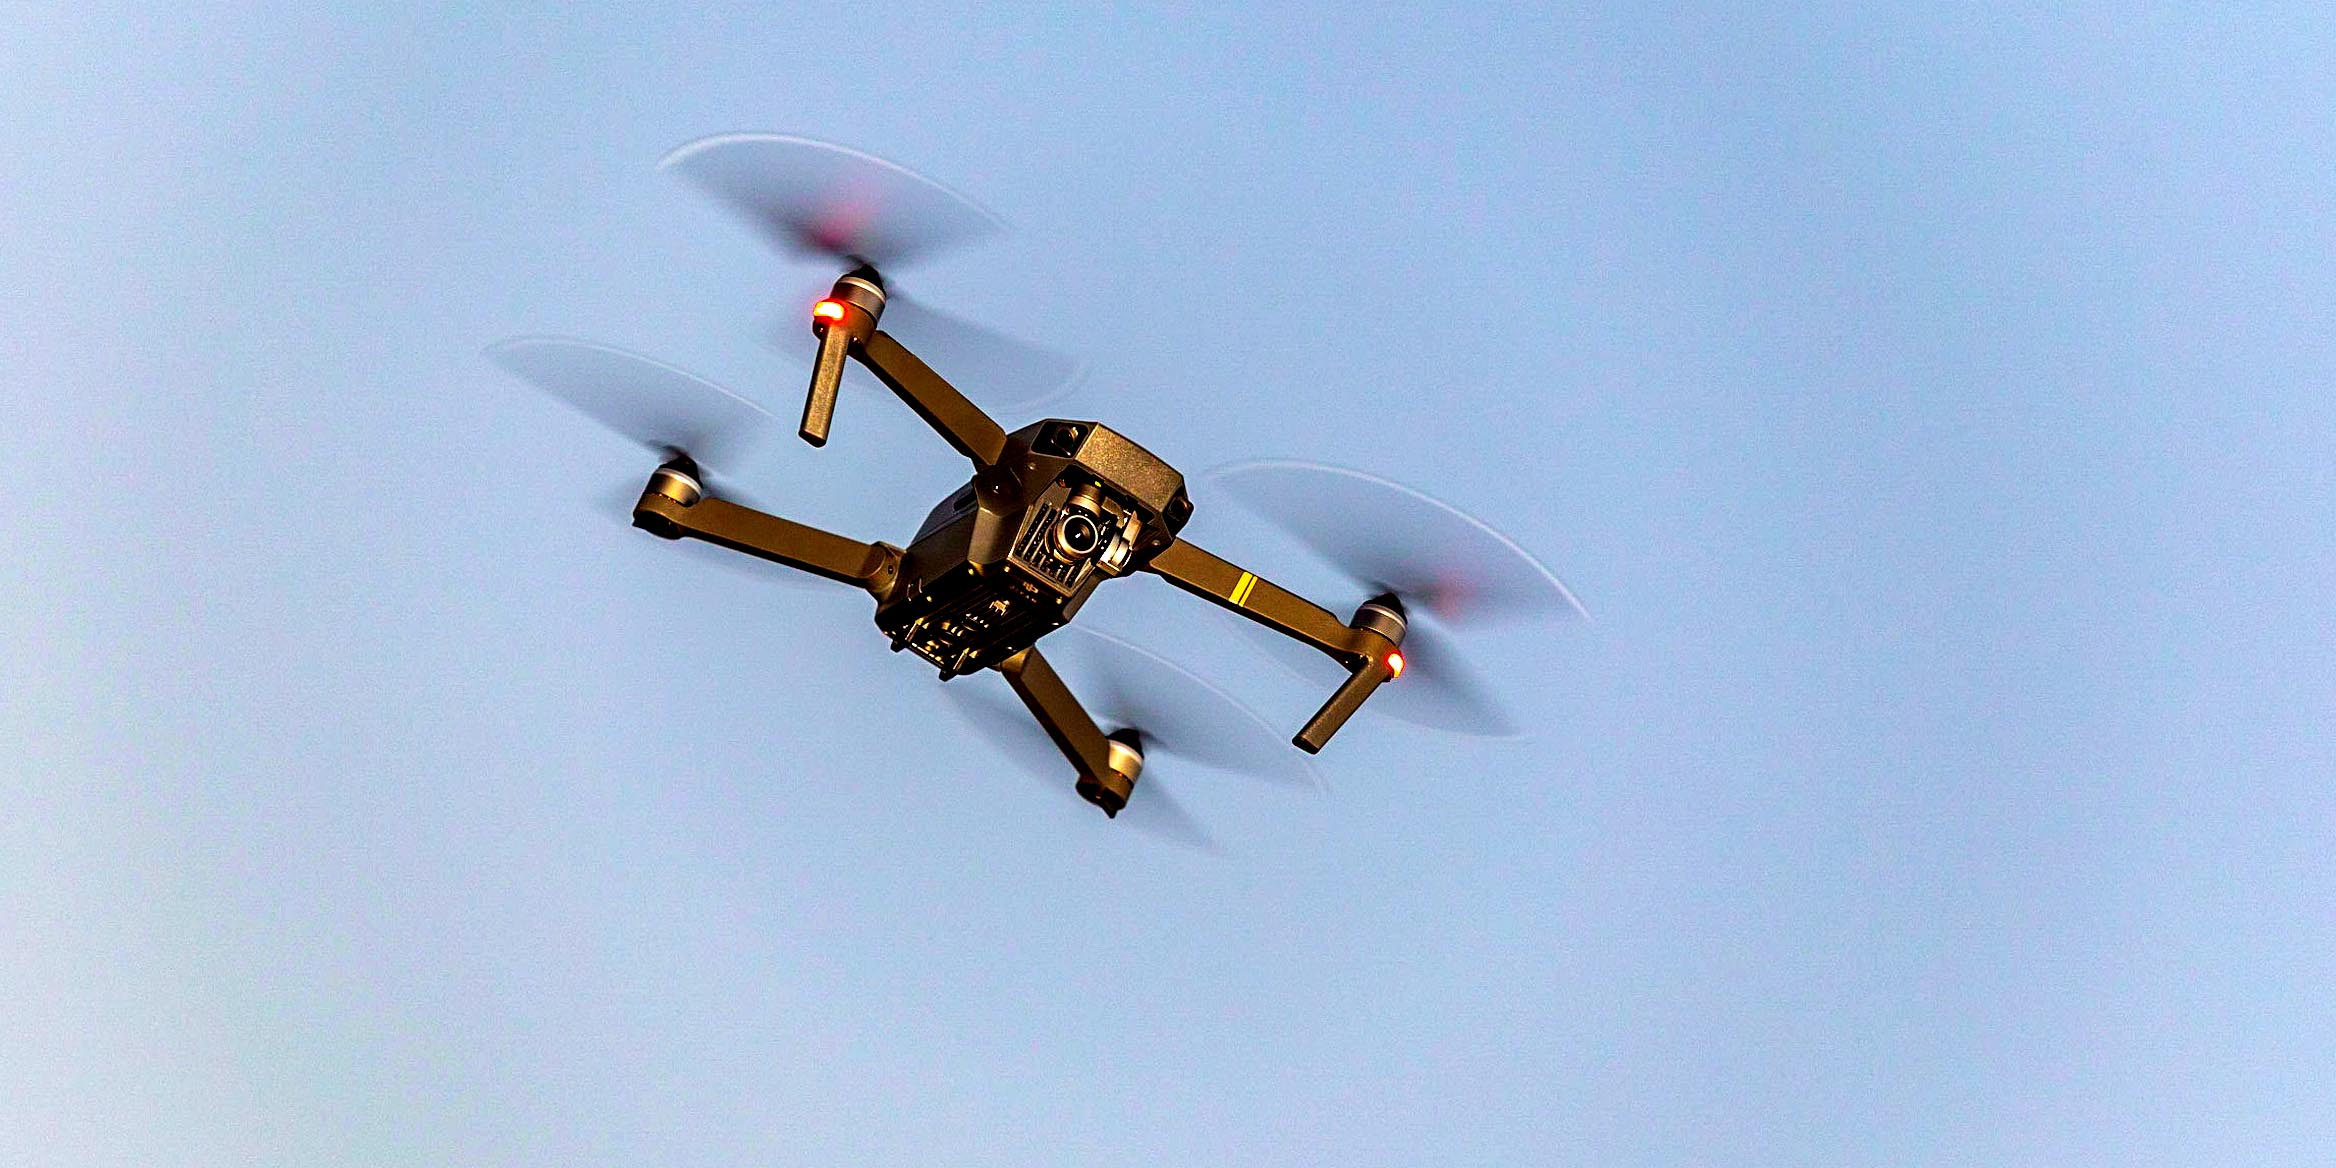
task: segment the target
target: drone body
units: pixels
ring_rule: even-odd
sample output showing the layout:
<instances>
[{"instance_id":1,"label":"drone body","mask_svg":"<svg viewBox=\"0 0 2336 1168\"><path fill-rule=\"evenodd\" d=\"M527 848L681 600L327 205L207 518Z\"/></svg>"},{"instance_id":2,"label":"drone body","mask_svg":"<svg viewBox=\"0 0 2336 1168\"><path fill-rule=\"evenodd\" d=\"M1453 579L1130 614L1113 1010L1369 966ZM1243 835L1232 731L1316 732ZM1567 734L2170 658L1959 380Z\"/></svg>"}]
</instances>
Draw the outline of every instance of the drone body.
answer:
<instances>
[{"instance_id":1,"label":"drone body","mask_svg":"<svg viewBox=\"0 0 2336 1168\"><path fill-rule=\"evenodd\" d=\"M1366 576L1389 582L1346 619L1182 538L1194 510L1182 473L1120 433L1096 421L1047 417L1010 433L881 325L889 313L907 315L927 336L975 339L975 351L1009 352L1016 343L898 297L876 265L947 237L994 230L995 221L953 194L878 159L803 139L736 134L687 146L668 160L796 250L849 265L810 310L818 346L798 435L815 448L827 442L847 361L860 363L972 465L968 482L936 505L905 548L826 532L718 496L691 454L721 427L611 418L610 379L651 383L651 394L720 395L718 414L768 416L750 403L656 363L575 342L509 341L495 354L507 367L669 455L649 477L631 511L634 525L666 539L698 539L860 588L874 598L874 621L895 651L910 651L938 669L943 682L988 669L1001 673L1075 775L1078 794L1114 817L1125 807L1144 765L1147 726L1099 727L1046 658L1039 642L1068 623L1106 580L1150 573L1336 662L1347 676L1290 742L1309 754L1319 751L1373 693L1405 670L1406 591L1447 616L1449 555L1414 585L1395 584L1402 566ZM1416 494L1436 509L1436 530L1489 529Z\"/></svg>"},{"instance_id":2,"label":"drone body","mask_svg":"<svg viewBox=\"0 0 2336 1168\"><path fill-rule=\"evenodd\" d=\"M859 558L848 578L877 596L876 624L897 650L909 650L936 666L944 680L994 667L1069 622L1102 581L1127 574L1170 542L1191 511L1181 474L1139 446L1097 422L1049 418L1007 436L999 463L983 471L934 507L905 550L875 543L866 554L844 547L844 559ZM663 536L701 535L669 514L672 507L692 507L706 495L693 464L676 459L653 475L648 509L637 514L636 524ZM759 547L731 539L737 549L755 553ZM819 542L798 532L798 545Z\"/></svg>"},{"instance_id":3,"label":"drone body","mask_svg":"<svg viewBox=\"0 0 2336 1168\"><path fill-rule=\"evenodd\" d=\"M1037 650L1038 639L1067 623L1103 580L1144 569L1321 650L1352 670L1348 679L1292 742L1310 753L1319 751L1376 687L1402 671L1403 610L1392 596L1363 605L1351 623L1177 538L1193 511L1180 473L1133 442L1095 422L1050 418L1009 434L898 341L876 327L884 302L880 275L865 264L839 278L831 295L814 306L813 327L821 342L799 434L814 445L825 444L844 356L862 363L973 464L972 480L936 507L907 549L855 541L711 496L686 453L656 469L635 508L635 525L666 538L694 537L865 588L876 600L876 622L897 650L910 649L936 666L944 680L986 668L1002 671L1078 772L1081 794L1114 816L1124 805L1143 763L1139 734L1104 735Z\"/></svg>"},{"instance_id":4,"label":"drone body","mask_svg":"<svg viewBox=\"0 0 2336 1168\"><path fill-rule=\"evenodd\" d=\"M876 622L896 647L911 650L939 667L943 680L996 665L1066 623L1104 580L1124 575L1169 543L1191 513L1181 474L1137 445L1098 423L1050 418L1009 435L1000 466L976 477L935 508L904 553L897 585L877 608Z\"/></svg>"}]
</instances>

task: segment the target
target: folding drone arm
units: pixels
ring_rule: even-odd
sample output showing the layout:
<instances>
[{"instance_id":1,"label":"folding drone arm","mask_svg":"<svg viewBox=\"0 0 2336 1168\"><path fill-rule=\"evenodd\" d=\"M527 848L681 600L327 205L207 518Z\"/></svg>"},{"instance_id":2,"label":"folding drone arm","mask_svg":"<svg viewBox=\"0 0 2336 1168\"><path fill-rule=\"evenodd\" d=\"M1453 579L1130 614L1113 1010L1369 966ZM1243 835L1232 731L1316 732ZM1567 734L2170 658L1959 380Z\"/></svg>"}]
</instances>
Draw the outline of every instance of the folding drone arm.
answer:
<instances>
[{"instance_id":1,"label":"folding drone arm","mask_svg":"<svg viewBox=\"0 0 2336 1168\"><path fill-rule=\"evenodd\" d=\"M854 355L957 451L972 461L980 471L995 466L1003 456L1007 436L1003 428L890 335L878 330L854 350Z\"/></svg>"},{"instance_id":2,"label":"folding drone arm","mask_svg":"<svg viewBox=\"0 0 2336 1168\"><path fill-rule=\"evenodd\" d=\"M864 543L707 495L689 468L670 463L654 472L636 504L633 524L667 539L690 537L865 589L881 600L890 593L897 578L902 550L883 543Z\"/></svg>"},{"instance_id":3,"label":"folding drone arm","mask_svg":"<svg viewBox=\"0 0 2336 1168\"><path fill-rule=\"evenodd\" d=\"M1143 764L1141 754L1124 735L1105 735L1037 648L1032 646L995 666L1078 774L1077 792L1113 817L1124 807Z\"/></svg>"},{"instance_id":4,"label":"folding drone arm","mask_svg":"<svg viewBox=\"0 0 2336 1168\"><path fill-rule=\"evenodd\" d=\"M1405 629L1399 608L1384 600L1365 603L1350 624L1342 624L1330 611L1186 541L1178 540L1156 554L1143 566L1178 587L1311 646L1339 662L1351 674L1291 741L1302 750L1316 754L1379 686L1400 672L1403 660L1398 649Z\"/></svg>"},{"instance_id":5,"label":"folding drone arm","mask_svg":"<svg viewBox=\"0 0 2336 1168\"><path fill-rule=\"evenodd\" d=\"M1000 426L894 338L876 328L885 301L880 280L871 269L862 268L839 278L829 297L813 307L813 326L820 343L798 435L811 445L823 446L827 439L846 357L858 359L954 448L984 471L996 465L1003 455L1007 435Z\"/></svg>"}]
</instances>

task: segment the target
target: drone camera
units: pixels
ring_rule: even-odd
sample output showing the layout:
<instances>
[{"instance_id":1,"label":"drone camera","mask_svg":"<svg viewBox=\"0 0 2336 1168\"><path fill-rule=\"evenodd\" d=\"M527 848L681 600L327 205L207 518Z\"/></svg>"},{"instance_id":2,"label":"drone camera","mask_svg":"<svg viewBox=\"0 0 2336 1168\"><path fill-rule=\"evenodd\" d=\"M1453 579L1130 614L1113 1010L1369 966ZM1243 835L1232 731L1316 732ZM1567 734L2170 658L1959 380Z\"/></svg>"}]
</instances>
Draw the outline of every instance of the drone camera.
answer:
<instances>
[{"instance_id":1,"label":"drone camera","mask_svg":"<svg viewBox=\"0 0 2336 1168\"><path fill-rule=\"evenodd\" d=\"M1107 538L1104 523L1105 506L1100 488L1090 482L1075 490L1065 501L1052 533L1052 549L1066 562L1082 562L1104 548Z\"/></svg>"},{"instance_id":2,"label":"drone camera","mask_svg":"<svg viewBox=\"0 0 2336 1168\"><path fill-rule=\"evenodd\" d=\"M1053 538L1054 548L1066 559L1081 560L1091 555L1100 548L1102 541L1101 529L1093 517L1082 511L1066 511L1057 522Z\"/></svg>"},{"instance_id":3,"label":"drone camera","mask_svg":"<svg viewBox=\"0 0 2336 1168\"><path fill-rule=\"evenodd\" d=\"M1028 568L1069 592L1078 590L1092 572L1114 577L1126 572L1143 530L1143 516L1128 502L1091 480L1074 484L1059 483L1041 497L1029 513L1024 537L1019 541L1015 555Z\"/></svg>"}]
</instances>

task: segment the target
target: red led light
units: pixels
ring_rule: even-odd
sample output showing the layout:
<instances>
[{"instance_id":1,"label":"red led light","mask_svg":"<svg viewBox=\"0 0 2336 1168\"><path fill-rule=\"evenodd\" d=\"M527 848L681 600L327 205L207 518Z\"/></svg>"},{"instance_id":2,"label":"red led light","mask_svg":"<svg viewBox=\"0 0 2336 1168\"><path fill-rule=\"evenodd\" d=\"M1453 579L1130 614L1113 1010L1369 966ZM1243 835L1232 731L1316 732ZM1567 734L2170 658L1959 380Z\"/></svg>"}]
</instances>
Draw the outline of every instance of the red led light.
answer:
<instances>
[{"instance_id":1,"label":"red led light","mask_svg":"<svg viewBox=\"0 0 2336 1168\"><path fill-rule=\"evenodd\" d=\"M1386 664L1390 679L1401 677L1405 667L1405 657L1398 651L1388 653Z\"/></svg>"},{"instance_id":2,"label":"red led light","mask_svg":"<svg viewBox=\"0 0 2336 1168\"><path fill-rule=\"evenodd\" d=\"M824 320L832 322L840 322L845 319L846 311L845 306L837 300L821 300L813 307L812 314L816 320Z\"/></svg>"}]
</instances>

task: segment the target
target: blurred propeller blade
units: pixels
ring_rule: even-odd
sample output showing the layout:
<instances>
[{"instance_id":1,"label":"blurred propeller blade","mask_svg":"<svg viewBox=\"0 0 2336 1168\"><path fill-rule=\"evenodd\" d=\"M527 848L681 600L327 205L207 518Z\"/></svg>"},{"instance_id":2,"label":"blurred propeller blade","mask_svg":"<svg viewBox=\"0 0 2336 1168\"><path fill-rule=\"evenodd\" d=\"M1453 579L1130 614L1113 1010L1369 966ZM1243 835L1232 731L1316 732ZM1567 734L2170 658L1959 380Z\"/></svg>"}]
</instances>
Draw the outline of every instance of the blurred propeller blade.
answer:
<instances>
[{"instance_id":1,"label":"blurred propeller blade","mask_svg":"<svg viewBox=\"0 0 2336 1168\"><path fill-rule=\"evenodd\" d=\"M1001 221L970 199L901 166L848 148L802 137L760 133L730 133L699 139L673 150L659 166L688 181L753 224L778 247L800 257L874 263L880 268L922 259L942 250L1003 232Z\"/></svg>"},{"instance_id":2,"label":"blurred propeller blade","mask_svg":"<svg viewBox=\"0 0 2336 1168\"><path fill-rule=\"evenodd\" d=\"M1372 697L1365 710L1423 726L1471 735L1503 738L1518 733L1518 726L1442 624L1460 627L1516 621L1586 618L1586 612L1561 581L1532 555L1487 524L1423 493L1365 472L1298 460L1241 463L1211 472L1204 481L1323 558L1357 585L1354 603L1390 591L1405 602L1409 618L1403 649L1407 670ZM1237 623L1256 644L1309 680L1335 682L1338 670L1322 654L1242 619Z\"/></svg>"},{"instance_id":3,"label":"blurred propeller blade","mask_svg":"<svg viewBox=\"0 0 2336 1168\"><path fill-rule=\"evenodd\" d=\"M880 325L974 402L988 410L1013 414L1028 414L1067 395L1084 380L1088 367L1079 359L997 331L936 308L895 288L889 289ZM772 345L791 357L800 357L814 344L808 309L829 293L829 282L806 287L790 299L791 313L774 322L769 334ZM872 383L870 379L849 376L845 384ZM1012 418L1001 418L1010 430L1016 425Z\"/></svg>"},{"instance_id":4,"label":"blurred propeller blade","mask_svg":"<svg viewBox=\"0 0 2336 1168\"><path fill-rule=\"evenodd\" d=\"M1167 659L1122 639L1073 625L1045 642L1048 658L1057 663L1090 712L1105 729L1132 728L1141 732L1146 759L1145 782L1164 757L1175 772L1194 766L1316 789L1321 787L1320 777L1306 755L1290 745L1289 737L1229 693Z\"/></svg>"},{"instance_id":5,"label":"blurred propeller blade","mask_svg":"<svg viewBox=\"0 0 2336 1168\"><path fill-rule=\"evenodd\" d=\"M1002 221L964 196L896 164L837 145L800 137L740 132L701 139L674 150L660 164L748 221L784 252L800 259L826 261L832 281L836 264L874 263L888 278L882 325L976 402L1005 410L1028 410L1069 390L1084 372L1081 361L962 319L902 295L895 271L947 249L1005 232ZM825 283L797 305L806 315L784 322L780 334L790 353L809 342L809 306L828 293Z\"/></svg>"},{"instance_id":6,"label":"blurred propeller blade","mask_svg":"<svg viewBox=\"0 0 2336 1168\"><path fill-rule=\"evenodd\" d=\"M521 337L497 343L486 350L488 358L507 371L664 459L679 450L698 460L706 488L717 497L764 510L730 478L713 473L709 463L733 466L769 432L776 420L756 404L713 383L653 359L600 343L553 337ZM679 554L766 582L802 587L825 586L815 577L695 540L680 540ZM593 511L628 526L652 464L645 460L637 477L613 482L590 498Z\"/></svg>"},{"instance_id":7,"label":"blurred propeller blade","mask_svg":"<svg viewBox=\"0 0 2336 1168\"><path fill-rule=\"evenodd\" d=\"M722 387L654 359L608 345L562 337L518 337L489 345L484 354L497 365L611 430L659 454L679 449L707 466L733 466L773 430L777 420L764 408Z\"/></svg>"},{"instance_id":8,"label":"blurred propeller blade","mask_svg":"<svg viewBox=\"0 0 2336 1168\"><path fill-rule=\"evenodd\" d=\"M942 694L950 700L951 707L978 735L994 744L1017 771L1040 781L1075 799L1071 785L1074 769L1001 678L986 672L955 679L942 684Z\"/></svg>"},{"instance_id":9,"label":"blurred propeller blade","mask_svg":"<svg viewBox=\"0 0 2336 1168\"><path fill-rule=\"evenodd\" d=\"M888 294L880 326L913 350L918 356L976 403L1002 410L1030 411L1066 395L1082 381L1087 369L1082 361L1039 345L1006 335L901 294Z\"/></svg>"},{"instance_id":10,"label":"blurred propeller blade","mask_svg":"<svg viewBox=\"0 0 2336 1168\"><path fill-rule=\"evenodd\" d=\"M1133 798L1136 827L1179 845L1215 855L1224 855L1223 849L1174 794L1172 785L1157 784L1147 761L1146 771ZM1130 813L1123 809L1122 816Z\"/></svg>"},{"instance_id":11,"label":"blurred propeller blade","mask_svg":"<svg viewBox=\"0 0 2336 1168\"><path fill-rule=\"evenodd\" d=\"M1484 737L1514 737L1521 732L1494 692L1447 633L1420 619L1410 620L1401 650L1407 662L1403 675L1387 683L1365 708L1416 725Z\"/></svg>"},{"instance_id":12,"label":"blurred propeller blade","mask_svg":"<svg viewBox=\"0 0 2336 1168\"><path fill-rule=\"evenodd\" d=\"M1433 626L1428 618L1414 616L1409 622L1402 649L1407 665L1401 677L1385 683L1363 708L1365 712L1432 729L1488 738L1515 737L1521 729L1448 632ZM1226 613L1223 618L1238 627L1242 635L1296 676L1327 694L1343 675L1334 661L1304 644L1245 619Z\"/></svg>"},{"instance_id":13,"label":"blurred propeller blade","mask_svg":"<svg viewBox=\"0 0 2336 1168\"><path fill-rule=\"evenodd\" d=\"M1261 461L1226 466L1207 475L1208 484L1306 546L1358 583L1398 594L1413 610L1424 609L1453 627L1501 621L1587 617L1587 613L1556 575L1512 540L1470 515L1413 489L1361 471L1304 461Z\"/></svg>"},{"instance_id":14,"label":"blurred propeller blade","mask_svg":"<svg viewBox=\"0 0 2336 1168\"><path fill-rule=\"evenodd\" d=\"M1040 781L1063 797L1074 799L1074 769L1000 677L988 671L943 683L943 691L953 710L976 735L996 745L1012 768ZM1173 843L1212 853L1221 853L1220 847L1158 779L1147 748L1146 764L1128 808L1117 819Z\"/></svg>"}]
</instances>

